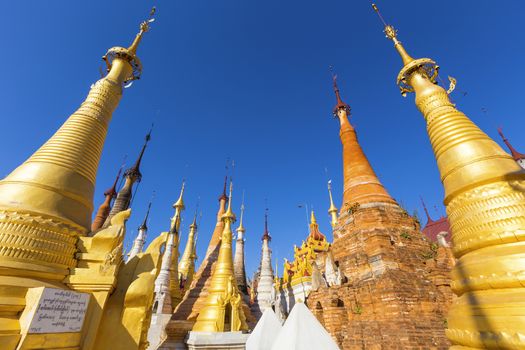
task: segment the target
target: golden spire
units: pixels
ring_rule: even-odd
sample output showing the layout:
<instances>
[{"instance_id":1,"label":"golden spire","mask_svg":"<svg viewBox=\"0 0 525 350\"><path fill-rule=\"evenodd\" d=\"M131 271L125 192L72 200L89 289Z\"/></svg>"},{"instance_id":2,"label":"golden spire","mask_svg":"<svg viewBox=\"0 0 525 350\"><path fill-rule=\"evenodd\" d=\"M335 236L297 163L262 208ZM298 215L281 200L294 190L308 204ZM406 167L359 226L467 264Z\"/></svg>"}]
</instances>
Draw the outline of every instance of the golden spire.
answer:
<instances>
[{"instance_id":1,"label":"golden spire","mask_svg":"<svg viewBox=\"0 0 525 350\"><path fill-rule=\"evenodd\" d=\"M317 223L315 215L313 209L311 212L310 223L310 225L317 225Z\"/></svg>"},{"instance_id":2,"label":"golden spire","mask_svg":"<svg viewBox=\"0 0 525 350\"><path fill-rule=\"evenodd\" d=\"M139 32L136 36L132 44L128 48L118 47L114 47L108 50L108 51L103 57L103 59L106 63L108 74L110 76L118 79L121 83L126 83L140 78L142 71L142 65L139 59L136 55L137 48L142 39L143 35L150 30L150 24L155 20L153 17L157 8L153 7L149 14L149 18L141 23L140 26ZM129 67L122 66L122 60L128 63Z\"/></svg>"},{"instance_id":3,"label":"golden spire","mask_svg":"<svg viewBox=\"0 0 525 350\"><path fill-rule=\"evenodd\" d=\"M396 49L400 55L405 65L409 64L411 62L415 60L407 53L402 44L397 38L397 30L392 26L387 24L380 12L377 6L373 2L372 6L374 10L378 15L384 26L384 32L387 38L393 41Z\"/></svg>"},{"instance_id":4,"label":"golden spire","mask_svg":"<svg viewBox=\"0 0 525 350\"><path fill-rule=\"evenodd\" d=\"M181 188L180 195L177 201L173 204L173 208L178 208L182 210L185 208L184 202L183 200L183 196L185 188L185 181L183 180Z\"/></svg>"},{"instance_id":5,"label":"golden spire","mask_svg":"<svg viewBox=\"0 0 525 350\"><path fill-rule=\"evenodd\" d=\"M242 306L242 297L238 290L234 274L232 251L232 225L235 220L235 216L232 211L232 184L230 181L230 194L227 212L223 215L224 226L218 258L210 278L210 286L204 307L201 310L193 327L193 331L200 332L221 332L247 330L248 328ZM230 314L225 316L225 310L229 310ZM226 319L229 319L229 323L226 323Z\"/></svg>"},{"instance_id":6,"label":"golden spire","mask_svg":"<svg viewBox=\"0 0 525 350\"><path fill-rule=\"evenodd\" d=\"M135 55L139 44L141 41L144 33L150 30L149 25L149 24L153 22L155 20L153 17L156 11L156 7L153 7L150 11L149 17L148 20L142 22L140 26L140 31L139 31L130 47L128 47L128 52L133 55Z\"/></svg>"},{"instance_id":7,"label":"golden spire","mask_svg":"<svg viewBox=\"0 0 525 350\"><path fill-rule=\"evenodd\" d=\"M134 72L133 62L128 56L115 54L107 57L110 63L108 75L92 85L87 97L78 110L74 112L48 141L43 145L21 165L0 182L0 266L4 267L20 263L18 275L30 276L36 273L38 278L62 280L68 270L76 265L75 254L77 237L87 233L90 228L96 175L110 120L121 98L124 83Z\"/></svg>"},{"instance_id":8,"label":"golden spire","mask_svg":"<svg viewBox=\"0 0 525 350\"><path fill-rule=\"evenodd\" d=\"M197 227L197 213L198 209L196 209L193 221L191 225L186 244L183 254L178 265L179 278L183 283L185 287L191 285L191 278L194 272L194 264L195 246Z\"/></svg>"},{"instance_id":9,"label":"golden spire","mask_svg":"<svg viewBox=\"0 0 525 350\"><path fill-rule=\"evenodd\" d=\"M309 224L310 230L309 235L307 240L308 242L312 239L316 241L326 241L326 238L323 233L320 232L318 224L313 209L311 212L310 222L310 226Z\"/></svg>"},{"instance_id":10,"label":"golden spire","mask_svg":"<svg viewBox=\"0 0 525 350\"><path fill-rule=\"evenodd\" d=\"M455 108L444 88L436 84L438 66L430 58L407 60L401 50L404 66L398 76L398 83L403 93L415 91L415 104L424 117L432 146L445 190L445 203L451 227L455 255L458 260L452 272L453 288L458 297L451 307L448 316L447 336L457 347L480 348L516 348L525 347L525 340L520 336L525 328L525 308L522 302L525 298L525 288L519 277L525 269L525 263L522 257L525 243L525 174L517 163L495 142L482 131L463 113ZM389 35L393 41L396 35Z\"/></svg>"},{"instance_id":11,"label":"golden spire","mask_svg":"<svg viewBox=\"0 0 525 350\"><path fill-rule=\"evenodd\" d=\"M179 252L180 232L181 216L182 212L185 208L183 201L183 197L185 186L185 180L182 183L179 199L173 205L175 212L171 220L170 231L167 240L172 239L173 241L173 248L171 260L169 267L169 274L170 280L169 287L172 307L175 308L181 299L181 294L178 268Z\"/></svg>"},{"instance_id":12,"label":"golden spire","mask_svg":"<svg viewBox=\"0 0 525 350\"><path fill-rule=\"evenodd\" d=\"M185 180L183 180L181 187L179 198L177 200L172 206L175 210L175 214L172 219L171 223L171 227L170 230L173 231L173 230L177 232L178 235L180 224L180 217L181 213L185 208L183 197L185 189ZM174 225L176 225L175 229Z\"/></svg>"},{"instance_id":13,"label":"golden spire","mask_svg":"<svg viewBox=\"0 0 525 350\"><path fill-rule=\"evenodd\" d=\"M387 38L391 40L402 59L404 67L398 75L397 80L402 95L404 96L408 93L414 91L412 84L408 81L410 77L415 71L420 70L424 71L424 75L435 85L438 74L439 68L433 60L428 58L424 58L414 59L407 53L403 45L397 38L397 30L392 26L387 24L376 5L372 4L373 9L378 15L384 26L384 32Z\"/></svg>"},{"instance_id":14,"label":"golden spire","mask_svg":"<svg viewBox=\"0 0 525 350\"><path fill-rule=\"evenodd\" d=\"M331 217L331 223L333 229L338 222L337 215L338 210L333 201L332 192L331 180L329 180L328 183L328 189L330 204L330 208L329 206L328 212Z\"/></svg>"},{"instance_id":15,"label":"golden spire","mask_svg":"<svg viewBox=\"0 0 525 350\"><path fill-rule=\"evenodd\" d=\"M223 216L223 219L228 218L226 219L231 219L232 222L236 221L235 220L235 216L232 211L232 204L231 206L232 200L232 192L233 184L231 180L230 181L230 185L229 194L228 199L229 197L228 206L226 212Z\"/></svg>"},{"instance_id":16,"label":"golden spire","mask_svg":"<svg viewBox=\"0 0 525 350\"><path fill-rule=\"evenodd\" d=\"M344 179L343 202L343 209L356 203L360 204L371 203L387 203L396 204L379 180L362 149L358 141L356 132L348 120L349 106L342 102L337 84L337 76L333 75L333 81L335 94L338 101L333 113L339 118L340 124L340 137L343 148L343 171Z\"/></svg>"}]
</instances>

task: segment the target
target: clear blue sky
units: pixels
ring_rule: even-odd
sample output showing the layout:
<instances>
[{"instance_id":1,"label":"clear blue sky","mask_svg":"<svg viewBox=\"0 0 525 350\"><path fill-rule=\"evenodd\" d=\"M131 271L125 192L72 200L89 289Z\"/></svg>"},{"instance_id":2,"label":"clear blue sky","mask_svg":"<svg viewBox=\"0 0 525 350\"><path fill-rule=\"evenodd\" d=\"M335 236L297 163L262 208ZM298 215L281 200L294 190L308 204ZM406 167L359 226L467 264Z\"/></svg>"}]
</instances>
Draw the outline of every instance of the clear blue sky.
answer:
<instances>
[{"instance_id":1,"label":"clear blue sky","mask_svg":"<svg viewBox=\"0 0 525 350\"><path fill-rule=\"evenodd\" d=\"M198 253L202 259L212 231L227 158L235 159L233 207L238 214L242 189L246 190L247 267L250 276L259 264L265 197L268 201L274 258L291 257L293 244L299 244L307 234L304 209L296 207L305 202L315 207L322 231L330 238L325 167L333 181L338 207L342 196L342 169L338 122L331 117L334 100L328 68L332 64L338 73L343 97L352 107L353 121L365 152L388 191L410 211L422 212L418 195L424 195L435 217L442 214L443 191L423 121L413 102L413 95L402 99L394 82L402 63L382 32L381 26L367 1L227 1L158 1L158 16L138 51L144 67L143 78L127 89L111 124L100 165L94 205L99 206L103 191L110 185L125 153L130 161L135 159L152 120L156 125L142 167L144 177L133 204L133 214L128 224L127 243L133 238L153 191L157 191L149 225L149 239L168 227L182 178L187 178L186 205L181 252L199 195L203 214L200 226ZM4 125L0 146L3 151L0 174L5 176L42 144L84 100L91 84L99 78L100 57L112 46L128 46L153 3L133 1L96 1L82 2L58 1L0 1L3 28L0 33L2 77L0 111ZM442 66L441 77L453 76L458 79L458 90L452 95L459 107L499 143L496 127L501 124L515 146L525 152L523 90L525 48L522 23L525 5L522 1L409 1L378 1L385 18L399 29L400 38L414 57L432 57Z\"/></svg>"}]
</instances>

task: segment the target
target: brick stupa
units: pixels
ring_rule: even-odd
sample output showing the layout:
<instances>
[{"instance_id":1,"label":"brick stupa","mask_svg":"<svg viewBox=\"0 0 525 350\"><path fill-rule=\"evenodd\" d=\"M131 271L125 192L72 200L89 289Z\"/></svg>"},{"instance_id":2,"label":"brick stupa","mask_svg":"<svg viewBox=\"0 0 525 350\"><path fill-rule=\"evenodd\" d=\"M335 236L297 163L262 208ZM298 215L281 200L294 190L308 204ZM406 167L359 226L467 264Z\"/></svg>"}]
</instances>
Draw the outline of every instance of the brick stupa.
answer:
<instances>
[{"instance_id":1,"label":"brick stupa","mask_svg":"<svg viewBox=\"0 0 525 350\"><path fill-rule=\"evenodd\" d=\"M340 285L322 285L316 290L311 292L307 300L308 306L342 349L446 349L450 345L445 335L446 313L452 297L449 274L453 261L448 253L441 251L448 248L433 246L423 239L418 221L407 213L389 194L376 175L358 142L356 132L347 118L351 108L341 100L334 76L334 87L337 99L334 115L340 120L340 136L343 147L344 187L343 204L334 231L334 240L331 250L335 262L340 268L345 277Z\"/></svg>"}]
</instances>

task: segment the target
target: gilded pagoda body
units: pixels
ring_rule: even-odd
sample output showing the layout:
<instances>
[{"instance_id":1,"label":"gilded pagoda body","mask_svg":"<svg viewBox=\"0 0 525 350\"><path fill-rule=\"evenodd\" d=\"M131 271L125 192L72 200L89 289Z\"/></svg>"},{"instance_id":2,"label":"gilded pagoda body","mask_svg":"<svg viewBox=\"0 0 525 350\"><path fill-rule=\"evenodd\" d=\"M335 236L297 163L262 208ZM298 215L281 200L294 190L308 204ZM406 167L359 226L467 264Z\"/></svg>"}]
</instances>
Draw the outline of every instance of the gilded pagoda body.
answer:
<instances>
[{"instance_id":1,"label":"gilded pagoda body","mask_svg":"<svg viewBox=\"0 0 525 350\"><path fill-rule=\"evenodd\" d=\"M458 297L449 311L447 335L454 345L452 349L473 348L521 348L525 346L523 331L525 327L525 289L521 275L525 267L523 256L525 245L525 173L509 154L475 125L465 114L459 111L451 101L447 91L435 83L439 67L429 58L413 59L406 51L397 37L396 31L391 25L385 25L385 34L393 42L403 61L404 65L397 78L402 93L415 92L415 104L425 118L429 137L436 159L445 191L445 202L452 232L453 250L458 262L452 271L453 289Z\"/></svg>"}]
</instances>

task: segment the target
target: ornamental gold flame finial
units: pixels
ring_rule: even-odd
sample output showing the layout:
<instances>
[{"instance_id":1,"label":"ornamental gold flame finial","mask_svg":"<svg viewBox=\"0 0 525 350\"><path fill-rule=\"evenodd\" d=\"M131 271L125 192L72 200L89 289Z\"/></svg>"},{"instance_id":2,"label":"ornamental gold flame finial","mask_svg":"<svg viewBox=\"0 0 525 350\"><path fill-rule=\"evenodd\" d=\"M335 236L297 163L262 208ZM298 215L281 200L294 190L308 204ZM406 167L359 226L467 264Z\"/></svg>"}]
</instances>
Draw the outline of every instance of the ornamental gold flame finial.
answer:
<instances>
[{"instance_id":1,"label":"ornamental gold flame finial","mask_svg":"<svg viewBox=\"0 0 525 350\"><path fill-rule=\"evenodd\" d=\"M155 6L151 10L148 19L140 23L140 29L133 42L128 48L120 47L114 47L108 50L108 52L102 57L106 64L107 68L107 72L110 72L113 66L114 61L118 59L126 61L132 68L131 72L128 72L123 69L119 69L118 72L114 72L113 76L120 76L122 81L125 83L130 83L134 80L140 79L142 71L142 64L136 54L137 49L142 39L144 34L150 30L150 24L155 21L154 15L156 11ZM125 87L128 87L132 84L130 84Z\"/></svg>"},{"instance_id":2,"label":"ornamental gold flame finial","mask_svg":"<svg viewBox=\"0 0 525 350\"><path fill-rule=\"evenodd\" d=\"M404 66L397 78L397 84L399 85L401 94L405 97L407 93L415 91L408 81L408 77L416 70L423 70L428 76L431 81L435 83L438 76L439 67L433 60L426 58L414 59L407 53L404 47L397 37L397 30L391 25L387 24L375 3L372 3L372 7L378 16L384 26L384 32L387 38L393 42L395 47L402 59Z\"/></svg>"},{"instance_id":3,"label":"ornamental gold flame finial","mask_svg":"<svg viewBox=\"0 0 525 350\"><path fill-rule=\"evenodd\" d=\"M154 15L156 11L156 7L153 7L150 11L149 18L141 23L139 28L140 28L139 32L136 36L132 44L128 49L128 53L135 55L139 44L142 39L143 35L150 30L150 23L154 22L155 20Z\"/></svg>"}]
</instances>

